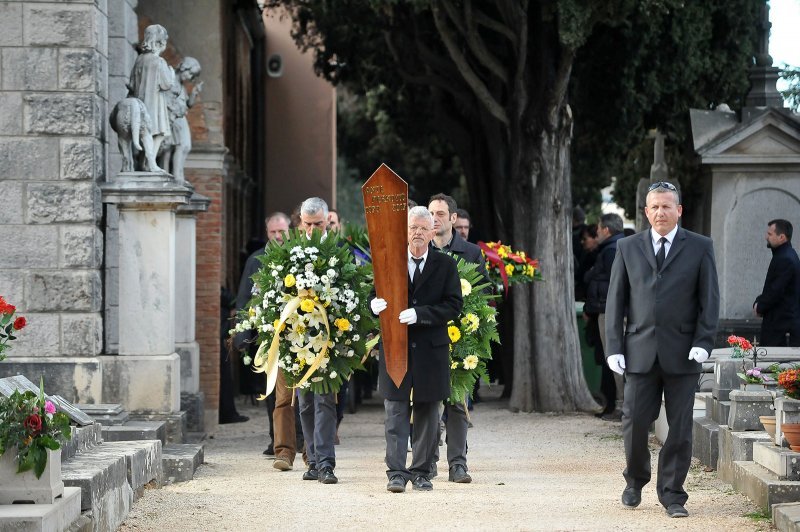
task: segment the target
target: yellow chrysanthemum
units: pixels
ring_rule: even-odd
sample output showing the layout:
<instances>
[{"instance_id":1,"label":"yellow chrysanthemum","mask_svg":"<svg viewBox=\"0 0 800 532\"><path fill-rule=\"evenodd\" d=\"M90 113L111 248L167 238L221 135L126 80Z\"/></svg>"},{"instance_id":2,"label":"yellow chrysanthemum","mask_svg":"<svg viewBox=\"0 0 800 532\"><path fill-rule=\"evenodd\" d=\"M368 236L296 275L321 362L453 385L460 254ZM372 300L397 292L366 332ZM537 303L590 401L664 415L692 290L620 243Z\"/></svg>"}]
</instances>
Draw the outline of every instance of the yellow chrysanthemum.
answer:
<instances>
[{"instance_id":1,"label":"yellow chrysanthemum","mask_svg":"<svg viewBox=\"0 0 800 532\"><path fill-rule=\"evenodd\" d=\"M461 333L458 327L454 326L450 326L449 328L448 326L448 334L452 343L456 343L461 337Z\"/></svg>"},{"instance_id":2,"label":"yellow chrysanthemum","mask_svg":"<svg viewBox=\"0 0 800 532\"><path fill-rule=\"evenodd\" d=\"M295 285L296 281L295 277L291 274L287 274L284 279L284 283L287 288L289 288Z\"/></svg>"},{"instance_id":3,"label":"yellow chrysanthemum","mask_svg":"<svg viewBox=\"0 0 800 532\"><path fill-rule=\"evenodd\" d=\"M471 370L476 368L478 364L478 357L475 355L469 355L464 358L463 365L465 370Z\"/></svg>"},{"instance_id":4,"label":"yellow chrysanthemum","mask_svg":"<svg viewBox=\"0 0 800 532\"><path fill-rule=\"evenodd\" d=\"M252 317L256 315L256 311L255 308L251 307L248 310L248 314L251 318Z\"/></svg>"},{"instance_id":5,"label":"yellow chrysanthemum","mask_svg":"<svg viewBox=\"0 0 800 532\"><path fill-rule=\"evenodd\" d=\"M464 328L465 332L469 333L477 330L480 324L480 320L476 314L472 313L468 313L463 317L461 319L461 324Z\"/></svg>"},{"instance_id":6,"label":"yellow chrysanthemum","mask_svg":"<svg viewBox=\"0 0 800 532\"><path fill-rule=\"evenodd\" d=\"M313 300L309 299L305 299L301 302L300 309L304 312L312 312L315 306Z\"/></svg>"},{"instance_id":7,"label":"yellow chrysanthemum","mask_svg":"<svg viewBox=\"0 0 800 532\"><path fill-rule=\"evenodd\" d=\"M335 320L334 324L340 331L345 332L349 330L350 328L350 321L344 318L340 318L336 320Z\"/></svg>"},{"instance_id":8,"label":"yellow chrysanthemum","mask_svg":"<svg viewBox=\"0 0 800 532\"><path fill-rule=\"evenodd\" d=\"M280 323L280 321L281 320L277 319L273 322L273 326L276 330L277 329ZM280 327L280 332L284 331L286 327L286 323L283 323Z\"/></svg>"},{"instance_id":9,"label":"yellow chrysanthemum","mask_svg":"<svg viewBox=\"0 0 800 532\"><path fill-rule=\"evenodd\" d=\"M456 369L458 367L458 363L456 362L452 362L451 367L451 369Z\"/></svg>"},{"instance_id":10,"label":"yellow chrysanthemum","mask_svg":"<svg viewBox=\"0 0 800 532\"><path fill-rule=\"evenodd\" d=\"M505 266L506 275L507 274L508 276L512 276L514 272L514 266L510 264L509 264Z\"/></svg>"},{"instance_id":11,"label":"yellow chrysanthemum","mask_svg":"<svg viewBox=\"0 0 800 532\"><path fill-rule=\"evenodd\" d=\"M472 286L470 282L465 279L461 278L460 281L461 286L462 296L467 297L465 296L471 295L470 294L472 290Z\"/></svg>"}]
</instances>

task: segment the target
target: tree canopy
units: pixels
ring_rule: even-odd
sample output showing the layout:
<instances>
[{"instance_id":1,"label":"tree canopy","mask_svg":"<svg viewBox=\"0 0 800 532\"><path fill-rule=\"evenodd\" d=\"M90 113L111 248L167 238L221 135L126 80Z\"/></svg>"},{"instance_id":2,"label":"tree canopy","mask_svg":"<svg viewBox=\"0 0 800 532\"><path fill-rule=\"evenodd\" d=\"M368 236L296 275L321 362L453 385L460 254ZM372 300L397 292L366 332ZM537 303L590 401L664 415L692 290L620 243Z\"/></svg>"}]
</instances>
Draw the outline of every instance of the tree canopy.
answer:
<instances>
[{"instance_id":1,"label":"tree canopy","mask_svg":"<svg viewBox=\"0 0 800 532\"><path fill-rule=\"evenodd\" d=\"M511 407L526 410L589 410L596 407L583 381L572 293L573 269L570 240L570 216L573 187L580 202L588 201L614 175L618 175L618 196L628 209L626 191L650 166L643 143L647 130L656 127L667 135L667 157L686 191L691 167L688 107L710 108L721 101L735 106L746 89L746 68L753 49L756 10L763 0L688 2L680 0L501 0L477 2L469 0L337 0L275 0L293 17L295 41L315 52L315 67L320 75L367 99L373 129L379 137L354 136L355 145L343 147L355 165L358 152L379 157L402 145L421 149L401 164L426 166L425 146L434 148L429 164L457 171L445 154L452 149L466 178L472 216L485 232L539 257L548 282L518 289L514 296L514 377ZM435 185L446 192L446 180ZM437 179L434 171L422 179ZM398 166L399 175L410 175Z\"/></svg>"}]
</instances>

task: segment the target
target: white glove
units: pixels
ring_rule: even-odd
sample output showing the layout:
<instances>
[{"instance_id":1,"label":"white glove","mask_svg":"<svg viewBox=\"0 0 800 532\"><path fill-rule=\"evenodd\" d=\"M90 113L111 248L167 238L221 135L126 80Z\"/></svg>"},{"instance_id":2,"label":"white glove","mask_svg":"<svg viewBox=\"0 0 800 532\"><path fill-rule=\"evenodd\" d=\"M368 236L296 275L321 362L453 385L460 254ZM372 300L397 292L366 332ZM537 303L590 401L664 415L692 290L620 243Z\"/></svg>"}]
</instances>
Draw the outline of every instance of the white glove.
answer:
<instances>
[{"instance_id":1,"label":"white glove","mask_svg":"<svg viewBox=\"0 0 800 532\"><path fill-rule=\"evenodd\" d=\"M385 299L379 298L375 298L370 301L370 305L372 312L376 315L380 314L384 310L386 309L388 305Z\"/></svg>"},{"instance_id":2,"label":"white glove","mask_svg":"<svg viewBox=\"0 0 800 532\"><path fill-rule=\"evenodd\" d=\"M417 322L417 317L415 309L411 308L402 311L399 316L399 321L404 324L411 325Z\"/></svg>"},{"instance_id":3,"label":"white glove","mask_svg":"<svg viewBox=\"0 0 800 532\"><path fill-rule=\"evenodd\" d=\"M698 347L692 347L689 353L688 358L690 360L694 360L699 363L705 362L709 357L709 353L705 349Z\"/></svg>"},{"instance_id":4,"label":"white glove","mask_svg":"<svg viewBox=\"0 0 800 532\"><path fill-rule=\"evenodd\" d=\"M623 375L626 367L624 355L620 354L615 354L607 357L607 364L612 371L618 374Z\"/></svg>"}]
</instances>

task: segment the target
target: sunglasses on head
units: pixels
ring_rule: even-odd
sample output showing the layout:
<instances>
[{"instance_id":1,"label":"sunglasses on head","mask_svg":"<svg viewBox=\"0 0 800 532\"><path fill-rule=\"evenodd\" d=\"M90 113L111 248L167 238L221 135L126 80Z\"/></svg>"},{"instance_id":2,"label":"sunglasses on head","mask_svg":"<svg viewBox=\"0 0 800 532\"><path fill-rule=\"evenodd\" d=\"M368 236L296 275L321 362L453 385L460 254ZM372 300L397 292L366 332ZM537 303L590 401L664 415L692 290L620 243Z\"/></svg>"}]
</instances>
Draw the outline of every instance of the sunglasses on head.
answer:
<instances>
[{"instance_id":1,"label":"sunglasses on head","mask_svg":"<svg viewBox=\"0 0 800 532\"><path fill-rule=\"evenodd\" d=\"M650 185L648 189L648 192L659 188L663 188L667 189L671 191L677 191L677 188L672 184L668 182L667 182L659 181L661 182L656 182Z\"/></svg>"}]
</instances>

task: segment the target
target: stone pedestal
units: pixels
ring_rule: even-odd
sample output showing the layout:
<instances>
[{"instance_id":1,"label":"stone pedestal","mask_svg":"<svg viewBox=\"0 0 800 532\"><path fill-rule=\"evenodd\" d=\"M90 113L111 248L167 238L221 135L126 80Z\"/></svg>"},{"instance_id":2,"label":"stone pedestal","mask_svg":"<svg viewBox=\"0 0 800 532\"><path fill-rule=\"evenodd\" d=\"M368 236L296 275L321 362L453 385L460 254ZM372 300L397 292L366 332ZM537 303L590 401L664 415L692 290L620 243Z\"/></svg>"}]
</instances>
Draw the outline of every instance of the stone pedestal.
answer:
<instances>
[{"instance_id":1,"label":"stone pedestal","mask_svg":"<svg viewBox=\"0 0 800 532\"><path fill-rule=\"evenodd\" d=\"M57 498L62 496L64 492L64 485L61 479L61 450L47 450L47 463L41 477L37 478L33 470L17 473L17 463L16 459L17 449L13 447L6 450L4 454L0 455L0 505L19 504L53 504Z\"/></svg>"},{"instance_id":2,"label":"stone pedestal","mask_svg":"<svg viewBox=\"0 0 800 532\"><path fill-rule=\"evenodd\" d=\"M107 403L122 403L127 410L165 413L178 411L180 406L180 369L176 346L175 300L176 288L176 212L178 206L188 203L192 190L190 186L178 184L166 174L120 173L115 179L102 185L103 202L116 205L119 212L118 229L119 303L119 356L100 356L103 366L103 401Z\"/></svg>"},{"instance_id":3,"label":"stone pedestal","mask_svg":"<svg viewBox=\"0 0 800 532\"><path fill-rule=\"evenodd\" d=\"M773 403L774 397L772 393L764 390L760 391L754 391L732 390L730 393L731 406L727 423L731 430L736 431L763 430L759 417L764 416L773 415Z\"/></svg>"},{"instance_id":4,"label":"stone pedestal","mask_svg":"<svg viewBox=\"0 0 800 532\"><path fill-rule=\"evenodd\" d=\"M195 335L196 307L196 221L198 213L207 212L211 199L193 192L188 204L180 205L177 210L176 227L176 312L175 320L176 326L176 350L180 358L181 388L181 410L188 410L189 430L197 432L203 430L203 395L200 391L200 347Z\"/></svg>"},{"instance_id":5,"label":"stone pedestal","mask_svg":"<svg viewBox=\"0 0 800 532\"><path fill-rule=\"evenodd\" d=\"M715 360L714 371L714 382L712 390L713 397L720 401L728 401L732 390L739 390L741 381L737 373L743 373L753 368L752 360L740 358L719 358Z\"/></svg>"},{"instance_id":6,"label":"stone pedestal","mask_svg":"<svg viewBox=\"0 0 800 532\"><path fill-rule=\"evenodd\" d=\"M775 399L776 433L775 441L779 446L788 447L783 435L781 428L783 424L790 423L800 423L800 400L793 399L782 396Z\"/></svg>"}]
</instances>

